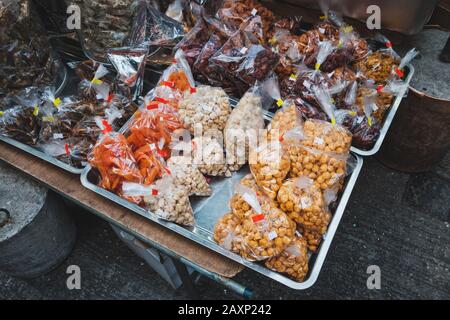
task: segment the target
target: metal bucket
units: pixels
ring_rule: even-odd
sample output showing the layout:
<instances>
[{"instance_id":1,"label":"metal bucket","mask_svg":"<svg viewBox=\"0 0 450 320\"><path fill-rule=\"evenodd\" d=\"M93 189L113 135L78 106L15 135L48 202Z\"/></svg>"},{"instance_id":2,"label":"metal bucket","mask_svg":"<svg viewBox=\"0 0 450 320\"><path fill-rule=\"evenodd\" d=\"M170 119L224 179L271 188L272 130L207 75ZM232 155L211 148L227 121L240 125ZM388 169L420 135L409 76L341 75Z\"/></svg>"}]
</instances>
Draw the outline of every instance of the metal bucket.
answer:
<instances>
[{"instance_id":1,"label":"metal bucket","mask_svg":"<svg viewBox=\"0 0 450 320\"><path fill-rule=\"evenodd\" d=\"M410 92L407 98L400 107L392 125L391 129L377 158L387 166L400 171L415 173L429 171L434 167L443 159L450 148L450 100L437 99L427 95L411 87Z\"/></svg>"}]
</instances>

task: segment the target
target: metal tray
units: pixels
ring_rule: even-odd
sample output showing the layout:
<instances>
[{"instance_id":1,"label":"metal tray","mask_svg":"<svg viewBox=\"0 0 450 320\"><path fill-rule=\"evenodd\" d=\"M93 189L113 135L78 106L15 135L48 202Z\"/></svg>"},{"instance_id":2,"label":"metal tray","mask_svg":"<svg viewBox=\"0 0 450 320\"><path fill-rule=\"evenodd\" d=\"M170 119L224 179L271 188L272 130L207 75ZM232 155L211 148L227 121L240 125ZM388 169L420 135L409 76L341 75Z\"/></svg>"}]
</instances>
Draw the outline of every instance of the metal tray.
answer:
<instances>
[{"instance_id":1,"label":"metal tray","mask_svg":"<svg viewBox=\"0 0 450 320\"><path fill-rule=\"evenodd\" d=\"M248 169L243 169L239 172L234 174L231 178L221 178L213 179L211 186L213 190L213 195L208 198L192 197L191 202L195 213L196 225L194 228L185 228L170 222L162 220L152 213L130 202L129 202L110 192L97 186L98 178L97 172L88 165L81 176L82 185L88 189L134 212L175 232L249 268L276 281L296 290L305 290L311 287L316 283L334 237L350 197L363 165L363 158L357 155L351 154L356 164L352 174L347 179L346 184L343 192L339 198L333 218L326 235L317 254L313 254L310 260L310 271L306 280L302 283L298 283L283 275L268 269L262 264L250 262L216 244L213 239L213 232L215 223L225 214L229 211L229 201L232 196L233 186L238 182L249 172Z\"/></svg>"},{"instance_id":2,"label":"metal tray","mask_svg":"<svg viewBox=\"0 0 450 320\"><path fill-rule=\"evenodd\" d=\"M352 153L350 163L354 164L351 174L347 178L344 190L338 199L332 222L317 254L313 254L310 261L310 272L307 279L302 283L298 283L283 275L268 269L262 264L250 262L216 244L213 239L214 224L229 211L229 201L233 195L234 187L249 171L247 167L234 174L231 178L213 178L211 184L213 195L209 197L192 197L191 201L197 225L193 228L186 228L160 219L154 214L98 186L99 176L96 170L89 165L85 169L81 176L81 182L84 187L136 213L173 231L243 265L295 290L304 290L313 286L317 280L334 236L344 212L363 165L363 158ZM126 134L134 118L133 116L119 132ZM266 112L264 118L269 121L272 119L272 114ZM232 106L236 105L236 100L230 99Z\"/></svg>"},{"instance_id":3,"label":"metal tray","mask_svg":"<svg viewBox=\"0 0 450 320\"><path fill-rule=\"evenodd\" d=\"M351 151L361 156L372 156L378 153L384 141L399 107L408 90L409 85L415 72L414 68L411 64L407 66L408 72L405 81L407 83L408 87L406 87L404 91L397 95L384 121L384 123L381 129L379 138L372 149L368 150L364 150L352 147Z\"/></svg>"}]
</instances>

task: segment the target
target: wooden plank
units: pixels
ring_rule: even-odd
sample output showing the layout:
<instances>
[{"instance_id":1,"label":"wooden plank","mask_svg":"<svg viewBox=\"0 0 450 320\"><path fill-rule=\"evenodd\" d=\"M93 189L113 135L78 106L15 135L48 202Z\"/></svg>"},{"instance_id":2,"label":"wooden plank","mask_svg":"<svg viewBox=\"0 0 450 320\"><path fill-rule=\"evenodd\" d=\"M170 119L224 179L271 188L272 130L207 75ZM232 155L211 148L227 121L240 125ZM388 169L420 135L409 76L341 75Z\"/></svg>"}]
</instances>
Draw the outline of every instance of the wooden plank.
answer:
<instances>
[{"instance_id":1,"label":"wooden plank","mask_svg":"<svg viewBox=\"0 0 450 320\"><path fill-rule=\"evenodd\" d=\"M199 266L200 267L224 277L232 278L243 270L243 266L167 229L132 212L84 188L80 183L79 176L68 173L48 163L4 143L0 141L0 159L20 170L59 193L93 211L108 220L139 235L148 241L157 243Z\"/></svg>"}]
</instances>

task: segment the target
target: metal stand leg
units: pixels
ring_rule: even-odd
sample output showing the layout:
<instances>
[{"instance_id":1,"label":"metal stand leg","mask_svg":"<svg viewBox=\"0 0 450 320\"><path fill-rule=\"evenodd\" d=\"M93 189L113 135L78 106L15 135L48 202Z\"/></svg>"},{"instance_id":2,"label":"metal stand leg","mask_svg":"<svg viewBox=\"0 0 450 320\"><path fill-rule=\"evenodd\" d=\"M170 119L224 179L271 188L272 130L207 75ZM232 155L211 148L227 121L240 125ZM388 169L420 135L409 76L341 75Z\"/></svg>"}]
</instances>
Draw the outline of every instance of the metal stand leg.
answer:
<instances>
[{"instance_id":1,"label":"metal stand leg","mask_svg":"<svg viewBox=\"0 0 450 320\"><path fill-rule=\"evenodd\" d=\"M187 269L186 265L175 259L172 259L173 262L178 273L182 280L184 289L188 292L189 296L193 299L199 299L199 295L198 291L195 286L194 282Z\"/></svg>"}]
</instances>

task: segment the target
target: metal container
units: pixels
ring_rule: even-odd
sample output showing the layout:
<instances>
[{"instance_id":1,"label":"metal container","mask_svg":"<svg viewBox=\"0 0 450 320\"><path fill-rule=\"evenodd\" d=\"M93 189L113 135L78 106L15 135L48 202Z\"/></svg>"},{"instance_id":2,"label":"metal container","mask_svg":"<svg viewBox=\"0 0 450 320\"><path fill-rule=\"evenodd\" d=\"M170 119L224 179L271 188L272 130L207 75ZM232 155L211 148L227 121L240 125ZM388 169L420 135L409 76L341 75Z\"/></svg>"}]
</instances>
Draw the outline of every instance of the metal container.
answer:
<instances>
[{"instance_id":1,"label":"metal container","mask_svg":"<svg viewBox=\"0 0 450 320\"><path fill-rule=\"evenodd\" d=\"M196 220L196 226L192 228L185 228L176 224L159 219L156 215L98 186L99 178L97 171L88 165L81 176L81 181L84 187L136 213L169 229L214 251L291 288L298 290L304 290L313 286L317 280L334 236L363 165L363 159L352 153L349 163L354 164L351 170L351 175L347 178L344 190L339 198L332 222L321 246L318 254L314 254L310 261L310 274L304 283L298 283L283 275L268 269L260 264L250 262L216 244L213 239L214 225L226 212L234 192L234 186L250 172L247 167L234 174L231 178L212 178L211 185L214 194L209 197L192 197L191 201ZM132 122L133 118L119 131L126 135ZM273 114L266 112L264 116L267 121L272 120ZM232 99L231 103L234 107L237 102Z\"/></svg>"},{"instance_id":2,"label":"metal container","mask_svg":"<svg viewBox=\"0 0 450 320\"><path fill-rule=\"evenodd\" d=\"M382 149L377 158L387 166L400 171L414 173L426 172L432 170L446 155L450 147L450 100L439 99L430 96L411 87L409 96L404 102Z\"/></svg>"},{"instance_id":3,"label":"metal container","mask_svg":"<svg viewBox=\"0 0 450 320\"><path fill-rule=\"evenodd\" d=\"M397 95L385 119L382 127L380 133L380 135L376 142L374 146L371 150L364 150L352 147L352 152L362 156L373 156L379 152L387 135L401 103L407 93L408 89L405 85L405 89ZM415 70L413 66L409 65L407 69L406 83L409 85L413 77Z\"/></svg>"},{"instance_id":4,"label":"metal container","mask_svg":"<svg viewBox=\"0 0 450 320\"><path fill-rule=\"evenodd\" d=\"M81 181L84 187L134 212L175 232L247 267L289 287L296 290L304 290L313 286L317 280L330 247L350 197L363 165L363 159L357 155L351 154L356 165L352 173L347 179L344 191L340 197L332 221L321 245L319 252L311 257L310 264L310 272L306 280L302 283L298 283L283 275L268 269L262 264L250 262L216 244L213 239L213 232L215 223L226 213L233 192L233 186L237 183L248 173L248 169L244 169L227 179L214 179L211 184L213 191L213 196L206 198L192 198L192 204L195 214L196 222L196 226L190 229L182 227L173 223L162 220L152 213L130 202L129 202L110 192L97 186L99 178L95 170L88 166L81 176Z\"/></svg>"},{"instance_id":5,"label":"metal container","mask_svg":"<svg viewBox=\"0 0 450 320\"><path fill-rule=\"evenodd\" d=\"M366 1L344 0L324 0L320 1L314 0L284 0L282 1L276 1L278 6L283 6L278 2L283 2L298 6L320 10L320 3L324 7L342 13L344 16L365 22L369 16L367 12L369 6L376 5L381 9L381 24L383 28L399 32L405 34L415 34L419 33L430 19L439 0L374 0Z\"/></svg>"}]
</instances>

